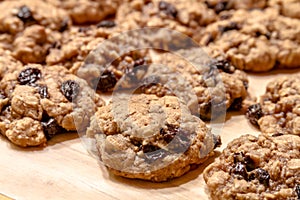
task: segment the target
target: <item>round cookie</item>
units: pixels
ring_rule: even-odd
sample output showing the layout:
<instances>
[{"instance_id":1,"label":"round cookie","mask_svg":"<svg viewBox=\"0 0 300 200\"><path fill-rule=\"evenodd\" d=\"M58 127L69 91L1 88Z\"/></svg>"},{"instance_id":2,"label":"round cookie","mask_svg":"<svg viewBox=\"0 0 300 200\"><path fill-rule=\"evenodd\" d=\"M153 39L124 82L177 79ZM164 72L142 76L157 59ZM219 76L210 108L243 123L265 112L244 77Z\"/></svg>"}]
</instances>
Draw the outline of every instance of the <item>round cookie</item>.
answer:
<instances>
[{"instance_id":1,"label":"round cookie","mask_svg":"<svg viewBox=\"0 0 300 200\"><path fill-rule=\"evenodd\" d=\"M300 185L300 137L293 135L287 135L272 137L268 137L261 135L257 137L249 135L245 135L229 143L217 160L206 168L203 175L212 199L215 200L226 199L230 200L237 199L276 199L280 200L289 199L299 199L300 195L299 189Z\"/></svg>"},{"instance_id":2,"label":"round cookie","mask_svg":"<svg viewBox=\"0 0 300 200\"><path fill-rule=\"evenodd\" d=\"M96 139L96 146L98 150L98 156L103 163L113 174L129 178L148 180L159 182L165 181L182 175L189 171L193 166L203 163L209 156L213 155L213 150L220 142L219 136L214 136L201 120L191 114L187 106L182 103L178 98L170 96L160 98L154 95L125 95L119 94L113 97L112 102L108 105L100 108L92 118L91 125L87 130L87 136Z\"/></svg>"},{"instance_id":3,"label":"round cookie","mask_svg":"<svg viewBox=\"0 0 300 200\"><path fill-rule=\"evenodd\" d=\"M158 83L145 84L142 91L148 94L155 94L159 96L170 95L175 95L186 102L188 106L194 114L200 115L200 118L206 120L213 118L219 117L226 112L228 108L241 109L243 100L247 97L248 80L245 73L234 68L230 63L225 60L210 60L208 56L200 49L194 48L196 49L181 50L171 53L161 53L155 56L153 63L159 63L161 67L152 67L150 66L145 76L149 76L156 77ZM196 95L196 100L192 95Z\"/></svg>"},{"instance_id":4,"label":"round cookie","mask_svg":"<svg viewBox=\"0 0 300 200\"><path fill-rule=\"evenodd\" d=\"M253 10L249 11L245 10L230 11L231 15L227 19L221 20L211 24L195 35L195 38L200 41L200 44L214 49L218 49L224 53L229 61L237 68L248 71L255 71L257 72L270 70L276 67L283 68L294 68L299 67L300 63L299 62L300 51L299 46L300 24L299 20L286 17L279 15L276 9L269 8L264 10Z\"/></svg>"},{"instance_id":5,"label":"round cookie","mask_svg":"<svg viewBox=\"0 0 300 200\"><path fill-rule=\"evenodd\" d=\"M62 8L67 11L70 16L71 17L74 24L82 24L97 23L105 18L109 16L113 16L116 13L118 6L124 1L120 0L67 0L45 0L50 3L54 5L59 8Z\"/></svg>"},{"instance_id":6,"label":"round cookie","mask_svg":"<svg viewBox=\"0 0 300 200\"><path fill-rule=\"evenodd\" d=\"M294 134L300 136L300 74L295 75L283 77L270 82L267 86L265 94L261 98L259 104L251 105L248 109L246 114L252 124L258 125L262 132L266 134Z\"/></svg>"},{"instance_id":7,"label":"round cookie","mask_svg":"<svg viewBox=\"0 0 300 200\"><path fill-rule=\"evenodd\" d=\"M46 67L36 64L29 64L29 65L6 74L0 82L1 94L1 100L0 129L2 134L6 136L12 143L22 147L44 145L47 139L49 139L54 135L66 131L84 131L89 124L90 118L95 112L97 107L105 105L98 95L95 95L93 90L89 88L86 82L67 71L63 66L56 66Z\"/></svg>"}]
</instances>

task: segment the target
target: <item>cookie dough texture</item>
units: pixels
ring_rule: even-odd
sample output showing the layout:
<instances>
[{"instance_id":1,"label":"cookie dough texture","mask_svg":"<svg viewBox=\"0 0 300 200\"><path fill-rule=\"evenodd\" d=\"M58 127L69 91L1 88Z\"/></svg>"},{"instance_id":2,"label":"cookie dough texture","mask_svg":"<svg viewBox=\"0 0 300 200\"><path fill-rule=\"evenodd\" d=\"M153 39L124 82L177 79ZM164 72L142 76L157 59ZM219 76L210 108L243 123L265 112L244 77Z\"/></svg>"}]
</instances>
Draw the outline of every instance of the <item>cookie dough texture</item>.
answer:
<instances>
[{"instance_id":1,"label":"cookie dough texture","mask_svg":"<svg viewBox=\"0 0 300 200\"><path fill-rule=\"evenodd\" d=\"M228 19L220 20L207 26L207 27L198 33L196 33L202 36L194 36L200 38L200 44L214 49L218 49L224 53L229 61L235 66L240 69L248 71L267 71L276 67L281 68L295 68L299 66L299 59L300 53L299 44L300 20L279 15L276 9L270 8L262 10L243 10L231 11L231 15Z\"/></svg>"},{"instance_id":2,"label":"cookie dough texture","mask_svg":"<svg viewBox=\"0 0 300 200\"><path fill-rule=\"evenodd\" d=\"M61 9L55 7L43 1L22 0L12 0L10 1L6 1L0 2L0 32L13 34L14 35L25 30L29 26L33 24L39 25L52 30L60 30L63 24L63 22L68 23L69 19L68 13Z\"/></svg>"},{"instance_id":3,"label":"cookie dough texture","mask_svg":"<svg viewBox=\"0 0 300 200\"><path fill-rule=\"evenodd\" d=\"M74 24L95 23L96 23L102 20L108 16L111 15L111 16L115 14L119 5L124 1L120 0L45 0L47 1L51 4L55 5L57 7L62 8L68 12L68 13L71 17Z\"/></svg>"},{"instance_id":4,"label":"cookie dough texture","mask_svg":"<svg viewBox=\"0 0 300 200\"><path fill-rule=\"evenodd\" d=\"M282 15L293 18L300 18L300 2L297 0L271 0L268 2L269 6L277 8Z\"/></svg>"},{"instance_id":5,"label":"cookie dough texture","mask_svg":"<svg viewBox=\"0 0 300 200\"><path fill-rule=\"evenodd\" d=\"M203 175L211 196L213 200L230 199L277 199L281 200L288 199L297 199L296 187L299 187L300 173L300 137L292 135L286 135L274 137L268 137L261 135L257 137L249 135L245 135L229 143L217 160L206 168Z\"/></svg>"},{"instance_id":6,"label":"cookie dough texture","mask_svg":"<svg viewBox=\"0 0 300 200\"><path fill-rule=\"evenodd\" d=\"M258 120L258 124L262 132L268 134L276 133L287 134L294 134L300 136L300 74L291 76L287 76L276 80L274 80L267 85L266 92L261 98L260 104L262 109L263 116Z\"/></svg>"},{"instance_id":7,"label":"cookie dough texture","mask_svg":"<svg viewBox=\"0 0 300 200\"><path fill-rule=\"evenodd\" d=\"M44 63L49 50L56 41L60 40L61 37L60 32L62 32L72 24L68 14L63 10L55 7L43 1L37 1L25 0L26 1L15 0L11 1L4 1L0 3L0 23L1 41L3 41L0 46L1 46L5 49L12 51L12 55L17 59L26 64L29 63Z\"/></svg>"},{"instance_id":8,"label":"cookie dough texture","mask_svg":"<svg viewBox=\"0 0 300 200\"><path fill-rule=\"evenodd\" d=\"M122 29L128 30L133 29L147 27L162 27L171 29L176 30L188 35L192 35L192 29L200 26L204 26L216 20L216 14L211 10L207 8L203 1L197 0L189 0L185 1L177 0L169 0L163 1L155 0L151 1L143 0L134 0L122 4L119 9L116 16L116 22L120 25Z\"/></svg>"},{"instance_id":9,"label":"cookie dough texture","mask_svg":"<svg viewBox=\"0 0 300 200\"><path fill-rule=\"evenodd\" d=\"M192 115L187 107L178 98L170 96L159 98L154 95L119 95L112 98L112 103L99 109L97 113L92 118L91 125L87 131L87 137L95 137L100 159L112 173L123 177L149 180L157 182L166 181L173 178L178 177L189 171L193 165L197 165L204 162L207 158L213 154L213 150L217 140L219 140L218 136L213 136L210 131L200 119Z\"/></svg>"},{"instance_id":10,"label":"cookie dough texture","mask_svg":"<svg viewBox=\"0 0 300 200\"><path fill-rule=\"evenodd\" d=\"M96 108L101 106L105 103L90 89L85 81L73 75L63 67L57 66L46 67L36 64L29 64L29 65L6 74L1 81L1 90L2 94L0 102L2 104L0 128L2 134L8 137L11 142L17 145L25 147L41 145L45 144L47 138L51 137L51 135L56 134L55 130L68 131L83 131L89 124L90 118L96 110ZM64 86L65 90L61 89L66 82L71 84ZM73 98L70 102L70 94Z\"/></svg>"}]
</instances>

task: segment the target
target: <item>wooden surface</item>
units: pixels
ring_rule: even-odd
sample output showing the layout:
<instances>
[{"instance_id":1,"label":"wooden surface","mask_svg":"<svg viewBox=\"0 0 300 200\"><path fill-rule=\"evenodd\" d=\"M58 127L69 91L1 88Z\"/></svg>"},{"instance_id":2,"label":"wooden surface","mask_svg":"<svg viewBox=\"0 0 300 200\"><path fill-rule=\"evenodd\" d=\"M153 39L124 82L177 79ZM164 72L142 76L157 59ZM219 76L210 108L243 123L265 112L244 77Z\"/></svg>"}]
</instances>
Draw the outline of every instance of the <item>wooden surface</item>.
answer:
<instances>
[{"instance_id":1,"label":"wooden surface","mask_svg":"<svg viewBox=\"0 0 300 200\"><path fill-rule=\"evenodd\" d=\"M7 199L5 196L15 199L79 199L142 199L149 199L153 200L164 199L199 199L203 200L208 199L202 175L203 170L214 158L211 159L197 169L190 172L182 177L166 183L159 184L121 178L108 174L104 167L98 164L96 160L88 154L77 135L73 134L59 135L51 140L46 148L42 149L36 148L24 149L13 146L1 135L0 140L0 200ZM219 151L226 146L226 144L234 138L246 133L259 134L258 130L249 125L244 116L239 113L230 113L227 117L221 133L223 144ZM255 95L260 95L264 92L266 83L271 80L278 77L299 72L300 70L287 71L289 72L278 71L256 75L249 75L250 83L250 92Z\"/></svg>"}]
</instances>

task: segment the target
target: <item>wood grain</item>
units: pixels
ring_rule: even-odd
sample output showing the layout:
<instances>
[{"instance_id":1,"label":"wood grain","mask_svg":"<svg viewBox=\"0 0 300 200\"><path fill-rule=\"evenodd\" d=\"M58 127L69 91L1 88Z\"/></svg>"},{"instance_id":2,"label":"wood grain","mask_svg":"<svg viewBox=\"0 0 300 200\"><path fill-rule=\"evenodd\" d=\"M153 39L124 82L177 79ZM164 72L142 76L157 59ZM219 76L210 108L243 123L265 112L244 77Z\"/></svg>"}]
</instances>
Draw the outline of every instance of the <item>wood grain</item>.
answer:
<instances>
[{"instance_id":1,"label":"wood grain","mask_svg":"<svg viewBox=\"0 0 300 200\"><path fill-rule=\"evenodd\" d=\"M203 169L215 159L212 158L203 165L180 178L164 183L153 183L136 180L130 180L114 176L108 173L102 165L98 163L92 156L88 154L81 142L76 133L70 134L60 135L51 140L46 148L42 149L36 148L22 149L10 144L4 137L0 137L0 193L14 199L89 199L138 199L142 198L151 200L166 199L200 199L204 200L208 199L205 186L202 175ZM232 139L244 134L259 134L258 130L249 125L244 116L236 112L227 115L221 134L223 144L219 151L221 151ZM250 92L255 95L259 95L264 92L266 83L274 78L299 72L299 70L287 71L289 72L281 71L256 75L250 74ZM0 195L1 200L7 198Z\"/></svg>"}]
</instances>

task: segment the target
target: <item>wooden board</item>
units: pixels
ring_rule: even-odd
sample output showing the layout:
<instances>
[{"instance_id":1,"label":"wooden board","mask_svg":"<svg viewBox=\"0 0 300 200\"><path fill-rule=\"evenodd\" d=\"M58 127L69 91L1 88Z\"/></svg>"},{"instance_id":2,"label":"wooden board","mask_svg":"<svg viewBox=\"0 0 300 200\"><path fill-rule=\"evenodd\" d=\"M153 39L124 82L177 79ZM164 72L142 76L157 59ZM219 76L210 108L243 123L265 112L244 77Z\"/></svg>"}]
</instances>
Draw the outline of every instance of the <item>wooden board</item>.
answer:
<instances>
[{"instance_id":1,"label":"wooden board","mask_svg":"<svg viewBox=\"0 0 300 200\"><path fill-rule=\"evenodd\" d=\"M0 137L0 195L0 199L8 199L2 195L15 199L103 199L107 200L112 199L147 199L151 200L166 199L199 199L203 200L208 199L202 175L203 169L215 159L213 157L197 169L190 172L182 177L166 183L151 183L142 181L125 179L108 174L104 167L98 164L96 160L88 154L77 135L78 134L68 134L58 136L52 139L47 147L43 149L36 148L24 149L16 147L10 144L4 137ZM222 150L230 140L244 134L258 134L259 132L248 123L244 116L239 113L230 113L227 117L221 135L223 143L222 147L217 150ZM250 92L255 95L260 95L264 93L266 83L271 80L278 77L300 72L300 70L292 70L290 71L275 71L258 75L250 74Z\"/></svg>"}]
</instances>

